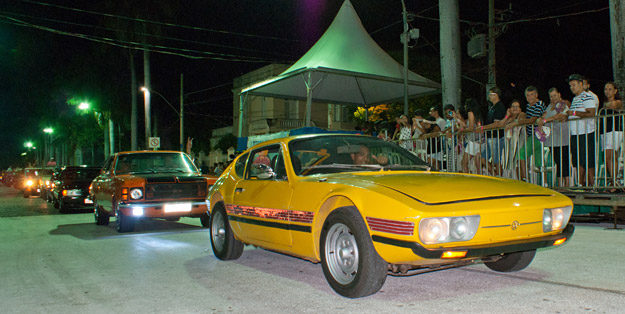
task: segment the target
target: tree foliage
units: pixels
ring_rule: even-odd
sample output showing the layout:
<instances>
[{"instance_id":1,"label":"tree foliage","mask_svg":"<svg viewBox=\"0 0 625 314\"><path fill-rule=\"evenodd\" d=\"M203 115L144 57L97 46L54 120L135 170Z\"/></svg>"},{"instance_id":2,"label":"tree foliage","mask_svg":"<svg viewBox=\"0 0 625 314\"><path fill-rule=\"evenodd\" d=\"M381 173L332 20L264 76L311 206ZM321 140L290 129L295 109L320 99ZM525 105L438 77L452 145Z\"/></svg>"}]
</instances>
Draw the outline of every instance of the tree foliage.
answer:
<instances>
[{"instance_id":1,"label":"tree foliage","mask_svg":"<svg viewBox=\"0 0 625 314\"><path fill-rule=\"evenodd\" d=\"M237 145L237 137L230 133L228 133L220 138L215 148L220 149L223 153L227 153L227 150L232 147L236 149Z\"/></svg>"}]
</instances>

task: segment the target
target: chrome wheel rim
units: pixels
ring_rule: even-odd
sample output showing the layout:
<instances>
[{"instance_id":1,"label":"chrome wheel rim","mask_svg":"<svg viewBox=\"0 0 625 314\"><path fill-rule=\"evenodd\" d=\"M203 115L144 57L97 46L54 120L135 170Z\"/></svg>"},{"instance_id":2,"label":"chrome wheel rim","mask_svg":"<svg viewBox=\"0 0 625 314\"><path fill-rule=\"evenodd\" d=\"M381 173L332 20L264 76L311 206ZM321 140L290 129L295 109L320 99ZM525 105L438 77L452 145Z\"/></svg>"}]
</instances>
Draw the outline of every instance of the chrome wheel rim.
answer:
<instances>
[{"instance_id":1,"label":"chrome wheel rim","mask_svg":"<svg viewBox=\"0 0 625 314\"><path fill-rule=\"evenodd\" d=\"M345 224L337 223L332 226L328 232L325 243L325 257L328 269L335 280L342 285L350 284L354 280L358 270L359 254L356 240L350 229Z\"/></svg>"},{"instance_id":2,"label":"chrome wheel rim","mask_svg":"<svg viewBox=\"0 0 625 314\"><path fill-rule=\"evenodd\" d=\"M225 221L223 215L221 211L215 211L212 218L211 231L211 237L213 244L214 248L219 251L223 250L226 239L225 237L226 233L225 228Z\"/></svg>"}]
</instances>

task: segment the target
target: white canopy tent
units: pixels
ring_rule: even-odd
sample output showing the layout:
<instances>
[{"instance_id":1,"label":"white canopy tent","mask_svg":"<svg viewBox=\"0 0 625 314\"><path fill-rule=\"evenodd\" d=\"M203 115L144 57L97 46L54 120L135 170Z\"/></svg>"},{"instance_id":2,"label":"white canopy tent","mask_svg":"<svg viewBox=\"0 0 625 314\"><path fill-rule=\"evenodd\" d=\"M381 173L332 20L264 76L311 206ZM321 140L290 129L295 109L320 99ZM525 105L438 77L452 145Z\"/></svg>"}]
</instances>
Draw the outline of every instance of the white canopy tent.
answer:
<instances>
[{"instance_id":1,"label":"white canopy tent","mask_svg":"<svg viewBox=\"0 0 625 314\"><path fill-rule=\"evenodd\" d=\"M335 19L323 35L308 52L293 65L278 76L252 85L241 90L240 97L239 120L239 134L241 134L243 122L244 95L257 95L291 99L306 100L306 126L310 126L312 101L365 106L377 105L402 99L404 95L403 67L378 46L366 31L349 0L345 0ZM408 75L408 94L410 98L432 93L440 93L441 85L409 70Z\"/></svg>"}]
</instances>

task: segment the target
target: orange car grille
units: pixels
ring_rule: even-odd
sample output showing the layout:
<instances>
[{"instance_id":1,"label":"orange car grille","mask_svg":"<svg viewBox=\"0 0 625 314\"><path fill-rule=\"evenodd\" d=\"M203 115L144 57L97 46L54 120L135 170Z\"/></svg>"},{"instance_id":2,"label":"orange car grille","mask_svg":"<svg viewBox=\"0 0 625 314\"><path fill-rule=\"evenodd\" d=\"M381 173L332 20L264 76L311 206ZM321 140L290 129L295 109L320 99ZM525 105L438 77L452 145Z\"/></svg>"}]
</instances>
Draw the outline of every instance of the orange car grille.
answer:
<instances>
[{"instance_id":1,"label":"orange car grille","mask_svg":"<svg viewBox=\"0 0 625 314\"><path fill-rule=\"evenodd\" d=\"M207 182L200 182L202 183L158 184L150 184L146 185L145 199L148 200L175 199L194 198L205 198L207 194Z\"/></svg>"}]
</instances>

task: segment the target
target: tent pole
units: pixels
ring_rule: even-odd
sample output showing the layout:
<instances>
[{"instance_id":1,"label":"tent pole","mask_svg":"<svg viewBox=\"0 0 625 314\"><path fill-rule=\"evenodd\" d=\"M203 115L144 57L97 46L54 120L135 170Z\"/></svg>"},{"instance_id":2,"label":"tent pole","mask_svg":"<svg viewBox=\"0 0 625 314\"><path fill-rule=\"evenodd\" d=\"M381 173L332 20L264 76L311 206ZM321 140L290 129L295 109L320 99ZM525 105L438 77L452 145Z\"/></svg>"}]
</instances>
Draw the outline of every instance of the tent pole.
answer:
<instances>
[{"instance_id":1,"label":"tent pole","mask_svg":"<svg viewBox=\"0 0 625 314\"><path fill-rule=\"evenodd\" d=\"M311 125L311 117L312 109L311 111L312 103L312 88L313 90L311 79L311 73L309 70L306 85L307 96L306 103L306 122L305 126L308 127L312 126Z\"/></svg>"}]
</instances>

